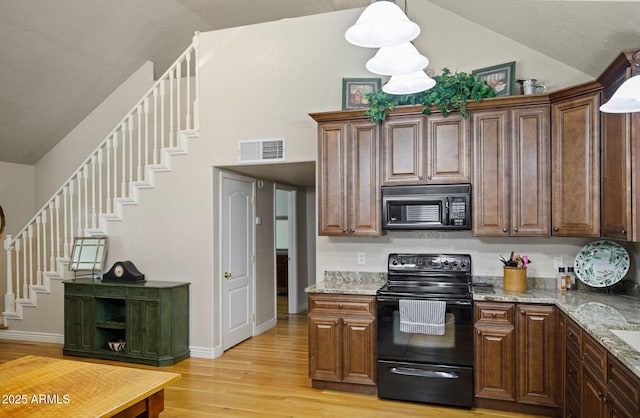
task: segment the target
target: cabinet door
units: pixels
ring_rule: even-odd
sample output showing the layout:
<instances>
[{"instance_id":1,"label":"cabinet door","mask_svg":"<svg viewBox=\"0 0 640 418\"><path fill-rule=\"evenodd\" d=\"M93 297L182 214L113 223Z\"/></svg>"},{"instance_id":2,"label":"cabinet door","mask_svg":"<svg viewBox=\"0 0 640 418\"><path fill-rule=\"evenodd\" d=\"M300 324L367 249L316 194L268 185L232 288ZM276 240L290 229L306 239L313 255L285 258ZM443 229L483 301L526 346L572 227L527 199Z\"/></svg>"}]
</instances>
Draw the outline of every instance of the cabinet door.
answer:
<instances>
[{"instance_id":1,"label":"cabinet door","mask_svg":"<svg viewBox=\"0 0 640 418\"><path fill-rule=\"evenodd\" d=\"M376 381L376 343L375 320L372 315L371 317L355 318L343 318L342 330L343 340L343 354L342 381L347 383L366 384L374 385Z\"/></svg>"},{"instance_id":2,"label":"cabinet door","mask_svg":"<svg viewBox=\"0 0 640 418\"><path fill-rule=\"evenodd\" d=\"M518 305L517 325L518 329L518 401L543 405L556 406L558 401L558 368L559 364L557 338L557 312L555 306Z\"/></svg>"},{"instance_id":3,"label":"cabinet door","mask_svg":"<svg viewBox=\"0 0 640 418\"><path fill-rule=\"evenodd\" d=\"M506 111L474 112L472 122L472 140L474 152L473 177L473 222L473 233L477 236L508 236L510 229L509 221L510 211L509 207L510 185L507 180L510 174L510 166L509 162L510 152L507 139L508 125L508 115Z\"/></svg>"},{"instance_id":4,"label":"cabinet door","mask_svg":"<svg viewBox=\"0 0 640 418\"><path fill-rule=\"evenodd\" d=\"M551 170L549 162L550 145L549 106L542 106L529 108L515 109L511 111L511 210L511 235L516 236L548 236L550 232L550 217L551 199L550 178Z\"/></svg>"},{"instance_id":5,"label":"cabinet door","mask_svg":"<svg viewBox=\"0 0 640 418\"><path fill-rule=\"evenodd\" d=\"M383 123L383 172L382 185L425 183L425 177L424 137L424 127L425 115L417 116L399 116L392 119L386 119Z\"/></svg>"},{"instance_id":6,"label":"cabinet door","mask_svg":"<svg viewBox=\"0 0 640 418\"><path fill-rule=\"evenodd\" d=\"M631 119L630 114L620 114L602 113L602 137L601 141L602 157L602 189L601 193L602 203L602 216L601 220L602 236L612 238L626 240L631 236L631 149L630 123Z\"/></svg>"},{"instance_id":7,"label":"cabinet door","mask_svg":"<svg viewBox=\"0 0 640 418\"><path fill-rule=\"evenodd\" d=\"M380 187L378 169L379 127L368 122L350 123L350 136L348 140L348 146L349 164L347 168L349 181L348 194L343 198L347 199L349 230L349 234L355 236L379 236L381 232L381 218Z\"/></svg>"},{"instance_id":8,"label":"cabinet door","mask_svg":"<svg viewBox=\"0 0 640 418\"><path fill-rule=\"evenodd\" d=\"M347 122L341 123L325 123L319 124L318 151L318 181L317 185L318 193L318 229L320 235L345 235L347 231L347 211L346 204L347 182L346 172L347 158L346 152L347 130Z\"/></svg>"},{"instance_id":9,"label":"cabinet door","mask_svg":"<svg viewBox=\"0 0 640 418\"><path fill-rule=\"evenodd\" d=\"M602 383L595 377L591 373L588 368L583 366L583 381L581 395L581 407L585 414L590 418L606 418L606 401L605 389Z\"/></svg>"},{"instance_id":10,"label":"cabinet door","mask_svg":"<svg viewBox=\"0 0 640 418\"><path fill-rule=\"evenodd\" d=\"M159 356L160 338L160 305L158 301L128 299L126 302L126 315L127 321L126 330L127 350L130 355L152 358L156 358Z\"/></svg>"},{"instance_id":11,"label":"cabinet door","mask_svg":"<svg viewBox=\"0 0 640 418\"><path fill-rule=\"evenodd\" d=\"M514 355L515 331L513 326L477 325L475 327L476 332L475 341L475 369L474 373L475 385L475 397L515 401L515 362Z\"/></svg>"},{"instance_id":12,"label":"cabinet door","mask_svg":"<svg viewBox=\"0 0 640 418\"><path fill-rule=\"evenodd\" d=\"M552 141L552 235L564 236L597 237L600 233L600 177L599 165L600 161L599 140L599 99L598 92L573 99L560 101L552 104L552 124L553 128Z\"/></svg>"},{"instance_id":13,"label":"cabinet door","mask_svg":"<svg viewBox=\"0 0 640 418\"><path fill-rule=\"evenodd\" d=\"M309 375L311 379L340 382L342 378L341 373L342 366L341 355L341 331L340 317L334 316L329 316L309 315L308 319L309 335Z\"/></svg>"},{"instance_id":14,"label":"cabinet door","mask_svg":"<svg viewBox=\"0 0 640 418\"><path fill-rule=\"evenodd\" d=\"M426 179L427 183L469 183L471 180L470 159L471 161L469 127L467 120L457 113L445 117L438 115L428 116L427 121Z\"/></svg>"},{"instance_id":15,"label":"cabinet door","mask_svg":"<svg viewBox=\"0 0 640 418\"><path fill-rule=\"evenodd\" d=\"M95 302L93 296L65 295L64 298L64 349L89 350L93 350L95 330L94 325L94 312Z\"/></svg>"}]
</instances>

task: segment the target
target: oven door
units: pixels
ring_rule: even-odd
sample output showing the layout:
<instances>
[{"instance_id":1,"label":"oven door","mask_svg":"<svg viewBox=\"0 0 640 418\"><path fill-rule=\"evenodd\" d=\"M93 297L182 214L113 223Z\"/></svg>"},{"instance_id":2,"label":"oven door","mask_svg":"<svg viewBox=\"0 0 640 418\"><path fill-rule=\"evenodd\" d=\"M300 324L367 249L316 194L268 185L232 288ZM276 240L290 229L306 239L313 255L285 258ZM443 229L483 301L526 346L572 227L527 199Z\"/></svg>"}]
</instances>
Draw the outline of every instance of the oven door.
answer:
<instances>
[{"instance_id":1,"label":"oven door","mask_svg":"<svg viewBox=\"0 0 640 418\"><path fill-rule=\"evenodd\" d=\"M399 297L391 296L377 296L377 347L378 359L401 362L456 366L473 366L474 355L473 320L473 309L471 300L463 300L447 301L445 319L445 335L429 335L413 333L407 333L400 331Z\"/></svg>"}]
</instances>

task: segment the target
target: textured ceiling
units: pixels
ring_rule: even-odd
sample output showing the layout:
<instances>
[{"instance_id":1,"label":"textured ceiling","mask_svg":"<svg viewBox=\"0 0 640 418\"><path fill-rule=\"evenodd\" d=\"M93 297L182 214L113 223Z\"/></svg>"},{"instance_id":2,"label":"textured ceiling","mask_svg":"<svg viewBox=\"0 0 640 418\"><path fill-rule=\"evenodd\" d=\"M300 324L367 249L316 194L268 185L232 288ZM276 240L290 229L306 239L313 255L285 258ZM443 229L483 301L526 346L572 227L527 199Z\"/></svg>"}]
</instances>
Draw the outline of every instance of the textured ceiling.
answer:
<instances>
[{"instance_id":1,"label":"textured ceiling","mask_svg":"<svg viewBox=\"0 0 640 418\"><path fill-rule=\"evenodd\" d=\"M152 61L158 74L162 73L191 41L194 31L204 31L365 6L370 0L16 0L0 0L0 161L34 164L129 76L146 61ZM621 50L640 45L640 2L634 1L441 0L409 0L430 2L499 33L595 77L602 71ZM405 0L397 0L401 7Z\"/></svg>"}]
</instances>

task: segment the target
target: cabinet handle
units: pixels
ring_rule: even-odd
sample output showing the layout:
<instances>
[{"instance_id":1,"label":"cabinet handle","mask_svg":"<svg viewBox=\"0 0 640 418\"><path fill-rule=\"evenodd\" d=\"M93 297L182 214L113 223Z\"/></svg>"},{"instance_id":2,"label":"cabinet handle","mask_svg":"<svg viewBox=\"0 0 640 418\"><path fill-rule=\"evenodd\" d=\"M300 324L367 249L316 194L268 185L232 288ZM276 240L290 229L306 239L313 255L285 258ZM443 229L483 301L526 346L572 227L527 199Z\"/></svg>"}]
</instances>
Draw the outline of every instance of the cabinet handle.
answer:
<instances>
[{"instance_id":1,"label":"cabinet handle","mask_svg":"<svg viewBox=\"0 0 640 418\"><path fill-rule=\"evenodd\" d=\"M491 315L494 319L497 315L495 312L492 312Z\"/></svg>"},{"instance_id":2,"label":"cabinet handle","mask_svg":"<svg viewBox=\"0 0 640 418\"><path fill-rule=\"evenodd\" d=\"M554 227L553 230L554 232L558 232L558 228L556 227Z\"/></svg>"},{"instance_id":3,"label":"cabinet handle","mask_svg":"<svg viewBox=\"0 0 640 418\"><path fill-rule=\"evenodd\" d=\"M623 228L621 232L622 232L623 235L626 235L626 232L624 228Z\"/></svg>"},{"instance_id":4,"label":"cabinet handle","mask_svg":"<svg viewBox=\"0 0 640 418\"><path fill-rule=\"evenodd\" d=\"M514 229L514 232L518 232L518 228L516 226Z\"/></svg>"},{"instance_id":5,"label":"cabinet handle","mask_svg":"<svg viewBox=\"0 0 640 418\"><path fill-rule=\"evenodd\" d=\"M421 176L418 176L418 180L423 180L423 176L419 175Z\"/></svg>"},{"instance_id":6,"label":"cabinet handle","mask_svg":"<svg viewBox=\"0 0 640 418\"><path fill-rule=\"evenodd\" d=\"M568 331L567 335L570 337L573 337L573 335L572 331Z\"/></svg>"},{"instance_id":7,"label":"cabinet handle","mask_svg":"<svg viewBox=\"0 0 640 418\"><path fill-rule=\"evenodd\" d=\"M355 228L351 228L351 233L354 233L355 232Z\"/></svg>"},{"instance_id":8,"label":"cabinet handle","mask_svg":"<svg viewBox=\"0 0 640 418\"><path fill-rule=\"evenodd\" d=\"M481 335L481 331L479 330L475 331L477 332L477 335Z\"/></svg>"},{"instance_id":9,"label":"cabinet handle","mask_svg":"<svg viewBox=\"0 0 640 418\"><path fill-rule=\"evenodd\" d=\"M338 308L341 309L343 308L343 304L338 304Z\"/></svg>"},{"instance_id":10,"label":"cabinet handle","mask_svg":"<svg viewBox=\"0 0 640 418\"><path fill-rule=\"evenodd\" d=\"M504 227L502 231L505 233L509 232L508 231L508 228L505 227L505 229Z\"/></svg>"},{"instance_id":11,"label":"cabinet handle","mask_svg":"<svg viewBox=\"0 0 640 418\"><path fill-rule=\"evenodd\" d=\"M347 230L345 229L343 229L343 234L346 234Z\"/></svg>"},{"instance_id":12,"label":"cabinet handle","mask_svg":"<svg viewBox=\"0 0 640 418\"><path fill-rule=\"evenodd\" d=\"M520 311L521 315L525 315L525 311L523 310Z\"/></svg>"},{"instance_id":13,"label":"cabinet handle","mask_svg":"<svg viewBox=\"0 0 640 418\"><path fill-rule=\"evenodd\" d=\"M569 374L573 374L576 372L571 368L570 368L567 370Z\"/></svg>"},{"instance_id":14,"label":"cabinet handle","mask_svg":"<svg viewBox=\"0 0 640 418\"><path fill-rule=\"evenodd\" d=\"M430 174L427 178L427 180L432 180L432 176Z\"/></svg>"},{"instance_id":15,"label":"cabinet handle","mask_svg":"<svg viewBox=\"0 0 640 418\"><path fill-rule=\"evenodd\" d=\"M337 321L336 319L334 322L335 325L338 325L339 323L338 319Z\"/></svg>"}]
</instances>

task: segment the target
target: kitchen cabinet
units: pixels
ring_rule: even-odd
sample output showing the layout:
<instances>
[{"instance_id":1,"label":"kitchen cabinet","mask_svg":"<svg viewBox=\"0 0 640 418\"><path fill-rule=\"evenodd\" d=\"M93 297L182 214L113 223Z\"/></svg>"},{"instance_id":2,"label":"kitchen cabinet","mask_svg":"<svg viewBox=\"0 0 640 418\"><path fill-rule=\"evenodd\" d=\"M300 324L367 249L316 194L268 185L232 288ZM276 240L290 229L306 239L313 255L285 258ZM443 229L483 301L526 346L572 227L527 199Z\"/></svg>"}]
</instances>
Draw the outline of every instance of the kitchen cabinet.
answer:
<instances>
[{"instance_id":1,"label":"kitchen cabinet","mask_svg":"<svg viewBox=\"0 0 640 418\"><path fill-rule=\"evenodd\" d=\"M638 231L638 203L634 193L640 191L640 187L636 183L640 178L638 173L640 138L640 115L633 113L601 113L602 122L601 145L602 154L601 159L602 186L601 191L601 236L621 240L640 240L640 231ZM625 80L634 75L634 68L631 64L633 51L623 51L611 64L598 79L602 86L602 103L608 101L615 91Z\"/></svg>"},{"instance_id":2,"label":"kitchen cabinet","mask_svg":"<svg viewBox=\"0 0 640 418\"><path fill-rule=\"evenodd\" d=\"M322 122L318 124L318 180L317 184L318 196L318 234L328 236L381 236L379 165L379 127L364 119L351 121L346 120Z\"/></svg>"},{"instance_id":3,"label":"kitchen cabinet","mask_svg":"<svg viewBox=\"0 0 640 418\"><path fill-rule=\"evenodd\" d=\"M475 361L475 394L477 406L545 415L554 415L557 411L558 400L557 311L554 306L546 305L518 304L491 302L476 302L475 307L476 356Z\"/></svg>"},{"instance_id":4,"label":"kitchen cabinet","mask_svg":"<svg viewBox=\"0 0 640 418\"><path fill-rule=\"evenodd\" d=\"M550 196L549 137L550 133L548 104L497 110L472 111L472 142L474 151L473 162L473 233L477 236L549 236Z\"/></svg>"},{"instance_id":5,"label":"kitchen cabinet","mask_svg":"<svg viewBox=\"0 0 640 418\"><path fill-rule=\"evenodd\" d=\"M561 387L564 394L564 409L563 416L575 418L620 417L640 417L640 380L629 369L613 356L597 341L585 332L572 320L564 314L560 314L560 324L565 323L563 343L559 350L564 354L566 360L563 366L564 372Z\"/></svg>"},{"instance_id":6,"label":"kitchen cabinet","mask_svg":"<svg viewBox=\"0 0 640 418\"><path fill-rule=\"evenodd\" d=\"M138 363L160 366L171 365L189 357L188 337L189 325L189 283L167 282L121 283L96 281L91 279L64 280L64 307L65 329L63 353L68 355ZM117 352L111 351L108 347L108 341L119 339L126 341L125 351Z\"/></svg>"},{"instance_id":7,"label":"kitchen cabinet","mask_svg":"<svg viewBox=\"0 0 640 418\"><path fill-rule=\"evenodd\" d=\"M600 96L599 83L593 82L572 89L568 89L556 95L551 94L552 149L552 236L598 237L600 233L600 120L599 114Z\"/></svg>"},{"instance_id":8,"label":"kitchen cabinet","mask_svg":"<svg viewBox=\"0 0 640 418\"><path fill-rule=\"evenodd\" d=\"M451 114L445 117L437 113L427 116L421 114L395 115L387 118L382 124L383 135L382 185L469 183L471 174L470 164L471 156L468 121L458 114Z\"/></svg>"},{"instance_id":9,"label":"kitchen cabinet","mask_svg":"<svg viewBox=\"0 0 640 418\"><path fill-rule=\"evenodd\" d=\"M309 374L314 388L341 390L377 394L376 379L376 341L375 296L326 294L309 294L309 312L308 316L309 336Z\"/></svg>"}]
</instances>

